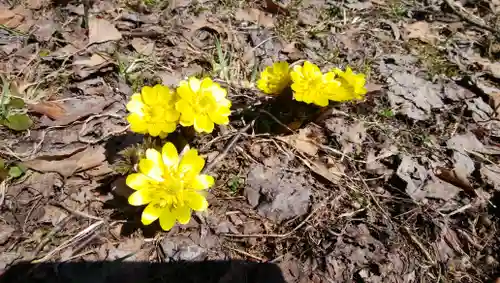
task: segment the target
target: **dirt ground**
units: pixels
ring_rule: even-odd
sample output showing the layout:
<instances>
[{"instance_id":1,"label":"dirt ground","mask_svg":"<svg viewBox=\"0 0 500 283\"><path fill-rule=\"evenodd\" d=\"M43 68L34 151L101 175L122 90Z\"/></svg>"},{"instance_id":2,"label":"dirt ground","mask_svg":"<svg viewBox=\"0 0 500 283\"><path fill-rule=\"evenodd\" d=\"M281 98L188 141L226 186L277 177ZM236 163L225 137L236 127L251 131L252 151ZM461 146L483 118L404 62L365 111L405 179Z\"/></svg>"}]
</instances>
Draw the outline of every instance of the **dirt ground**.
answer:
<instances>
[{"instance_id":1,"label":"dirt ground","mask_svg":"<svg viewBox=\"0 0 500 283\"><path fill-rule=\"evenodd\" d=\"M22 100L18 108L2 105L1 111L25 112L32 121L27 125L14 121L0 126L0 213L0 270L6 270L21 262L45 263L95 261L167 263L208 260L237 260L278 265L286 282L496 282L500 272L500 0L356 0L334 1L321 0L247 1L225 0L97 0L91 3L86 29L84 5L78 1L54 0L2 0L0 10L0 69L3 79L3 93ZM218 128L213 134L192 136L188 131L178 131L168 139L187 142L206 156L217 185L209 192L209 211L195 214L190 223L163 233L157 223L144 228L139 221L142 208L132 207L125 202L130 190L124 184L125 165L133 161L127 153L131 147L142 147L143 138L128 131L125 106L129 97L143 86L161 83L172 86L188 76L211 76L227 89L233 104L230 125ZM323 70L346 65L366 74L368 94L363 102L330 105L327 109L262 96L254 85L258 72L278 59L297 65L308 59Z\"/></svg>"}]
</instances>

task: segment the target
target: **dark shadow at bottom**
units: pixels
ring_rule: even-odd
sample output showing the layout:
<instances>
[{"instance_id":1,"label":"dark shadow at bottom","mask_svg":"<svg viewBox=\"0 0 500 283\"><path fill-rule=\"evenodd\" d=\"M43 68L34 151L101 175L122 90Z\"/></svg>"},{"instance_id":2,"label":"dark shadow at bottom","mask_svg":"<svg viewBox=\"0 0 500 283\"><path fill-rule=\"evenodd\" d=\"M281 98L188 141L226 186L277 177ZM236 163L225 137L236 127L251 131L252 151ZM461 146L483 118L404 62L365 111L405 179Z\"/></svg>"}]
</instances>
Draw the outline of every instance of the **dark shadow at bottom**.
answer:
<instances>
[{"instance_id":1,"label":"dark shadow at bottom","mask_svg":"<svg viewBox=\"0 0 500 283\"><path fill-rule=\"evenodd\" d=\"M159 263L139 262L106 261L108 262L76 262L32 264L28 263L20 263L13 266L0 275L0 283L20 282L33 283L109 283L113 282L122 283L145 283L149 282L190 283L266 283L285 283L280 269L277 265L269 263L255 263L243 261L214 261L192 262Z\"/></svg>"}]
</instances>

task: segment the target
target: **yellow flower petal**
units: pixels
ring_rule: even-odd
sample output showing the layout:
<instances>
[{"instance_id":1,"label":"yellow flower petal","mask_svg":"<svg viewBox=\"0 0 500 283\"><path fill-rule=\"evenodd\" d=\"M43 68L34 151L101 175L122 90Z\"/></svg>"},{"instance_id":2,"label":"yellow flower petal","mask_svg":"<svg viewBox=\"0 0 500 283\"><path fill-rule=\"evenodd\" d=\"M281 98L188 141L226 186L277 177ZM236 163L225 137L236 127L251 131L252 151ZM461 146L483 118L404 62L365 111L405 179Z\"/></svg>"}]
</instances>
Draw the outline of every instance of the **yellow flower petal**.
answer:
<instances>
[{"instance_id":1,"label":"yellow flower petal","mask_svg":"<svg viewBox=\"0 0 500 283\"><path fill-rule=\"evenodd\" d=\"M180 100L176 102L175 106L177 111L181 113L180 119L180 123L181 125L186 127L188 126L192 126L194 123L195 114L192 107L187 100Z\"/></svg>"},{"instance_id":2,"label":"yellow flower petal","mask_svg":"<svg viewBox=\"0 0 500 283\"><path fill-rule=\"evenodd\" d=\"M161 228L165 231L169 231L175 224L176 220L176 215L169 210L170 209L165 209L161 215L160 214L159 220Z\"/></svg>"},{"instance_id":3,"label":"yellow flower petal","mask_svg":"<svg viewBox=\"0 0 500 283\"><path fill-rule=\"evenodd\" d=\"M216 101L220 103L221 102L227 100L226 98L227 94L227 91L219 86L220 85L213 85L211 86L212 94Z\"/></svg>"},{"instance_id":4,"label":"yellow flower petal","mask_svg":"<svg viewBox=\"0 0 500 283\"><path fill-rule=\"evenodd\" d=\"M156 167L157 165L159 168L163 168L163 165L162 154L155 149L150 149L147 149L145 153L147 159L153 161Z\"/></svg>"},{"instance_id":5,"label":"yellow flower petal","mask_svg":"<svg viewBox=\"0 0 500 283\"><path fill-rule=\"evenodd\" d=\"M185 206L181 206L177 207L176 211L174 212L177 219L180 224L184 224L183 225L188 223L191 217L191 210L189 206L183 205Z\"/></svg>"},{"instance_id":6,"label":"yellow flower petal","mask_svg":"<svg viewBox=\"0 0 500 283\"><path fill-rule=\"evenodd\" d=\"M220 114L216 112L212 112L208 114L210 118L214 123L221 125L225 125L229 124L229 117L226 115L220 115Z\"/></svg>"},{"instance_id":7,"label":"yellow flower petal","mask_svg":"<svg viewBox=\"0 0 500 283\"><path fill-rule=\"evenodd\" d=\"M166 134L174 132L178 124L174 123L165 122L158 125L157 125L160 130L159 136L161 137L164 134Z\"/></svg>"},{"instance_id":8,"label":"yellow flower petal","mask_svg":"<svg viewBox=\"0 0 500 283\"><path fill-rule=\"evenodd\" d=\"M201 86L201 81L198 79L194 77L192 77L188 79L189 86L192 91L193 92L195 93L199 91Z\"/></svg>"},{"instance_id":9,"label":"yellow flower petal","mask_svg":"<svg viewBox=\"0 0 500 283\"><path fill-rule=\"evenodd\" d=\"M132 95L131 100L127 103L126 107L129 112L136 113L140 115L143 115L143 111L144 103L142 102L140 94L137 93Z\"/></svg>"},{"instance_id":10,"label":"yellow flower petal","mask_svg":"<svg viewBox=\"0 0 500 283\"><path fill-rule=\"evenodd\" d=\"M199 156L197 150L195 149L190 149L183 155L178 168L179 172L185 176L190 180L200 173L204 166L205 162L205 160Z\"/></svg>"},{"instance_id":11,"label":"yellow flower petal","mask_svg":"<svg viewBox=\"0 0 500 283\"><path fill-rule=\"evenodd\" d=\"M149 124L148 127L148 132L151 136L155 137L159 136L161 132L161 128L154 124Z\"/></svg>"},{"instance_id":12,"label":"yellow flower petal","mask_svg":"<svg viewBox=\"0 0 500 283\"><path fill-rule=\"evenodd\" d=\"M147 204L154 200L153 195L151 189L142 189L131 194L128 199L129 204L133 205L134 206L139 206Z\"/></svg>"},{"instance_id":13,"label":"yellow flower petal","mask_svg":"<svg viewBox=\"0 0 500 283\"><path fill-rule=\"evenodd\" d=\"M214 123L209 117L207 114L203 114L201 115L197 115L194 120L194 127L197 132L204 132L209 133L213 131L214 127Z\"/></svg>"},{"instance_id":14,"label":"yellow flower petal","mask_svg":"<svg viewBox=\"0 0 500 283\"><path fill-rule=\"evenodd\" d=\"M197 190L203 190L207 189L213 185L215 181L213 177L208 175L202 174L200 175L198 175L192 180L191 185L190 183L192 189Z\"/></svg>"},{"instance_id":15,"label":"yellow flower petal","mask_svg":"<svg viewBox=\"0 0 500 283\"><path fill-rule=\"evenodd\" d=\"M139 114L135 113L133 113L127 116L127 120L129 123L131 127L131 131L138 133L145 133L147 130L147 124L143 122L145 121L143 119Z\"/></svg>"},{"instance_id":16,"label":"yellow flower petal","mask_svg":"<svg viewBox=\"0 0 500 283\"><path fill-rule=\"evenodd\" d=\"M174 144L170 142L168 142L163 146L162 151L162 160L164 164L168 167L177 168L177 166L179 162L179 158L177 150Z\"/></svg>"},{"instance_id":17,"label":"yellow flower petal","mask_svg":"<svg viewBox=\"0 0 500 283\"><path fill-rule=\"evenodd\" d=\"M189 207L192 209L196 211L205 211L208 207L208 203L205 197L202 195L198 193L194 192L190 192L187 198Z\"/></svg>"},{"instance_id":18,"label":"yellow flower petal","mask_svg":"<svg viewBox=\"0 0 500 283\"><path fill-rule=\"evenodd\" d=\"M131 188L135 190L140 190L145 188L149 186L153 180L152 180L145 175L141 173L134 173L127 176L126 181L126 185Z\"/></svg>"},{"instance_id":19,"label":"yellow flower petal","mask_svg":"<svg viewBox=\"0 0 500 283\"><path fill-rule=\"evenodd\" d=\"M139 161L139 171L144 174L153 179L156 181L161 182L163 181L163 172L162 168L156 165L152 160L147 159L143 159Z\"/></svg>"},{"instance_id":20,"label":"yellow flower petal","mask_svg":"<svg viewBox=\"0 0 500 283\"><path fill-rule=\"evenodd\" d=\"M152 202L148 205L147 205L143 212L141 217L141 221L144 225L148 225L158 219L165 209L165 208L161 206L158 202Z\"/></svg>"},{"instance_id":21,"label":"yellow flower petal","mask_svg":"<svg viewBox=\"0 0 500 283\"><path fill-rule=\"evenodd\" d=\"M141 97L145 104L152 105L156 104L158 101L158 89L152 88L154 87L144 86L141 91Z\"/></svg>"}]
</instances>

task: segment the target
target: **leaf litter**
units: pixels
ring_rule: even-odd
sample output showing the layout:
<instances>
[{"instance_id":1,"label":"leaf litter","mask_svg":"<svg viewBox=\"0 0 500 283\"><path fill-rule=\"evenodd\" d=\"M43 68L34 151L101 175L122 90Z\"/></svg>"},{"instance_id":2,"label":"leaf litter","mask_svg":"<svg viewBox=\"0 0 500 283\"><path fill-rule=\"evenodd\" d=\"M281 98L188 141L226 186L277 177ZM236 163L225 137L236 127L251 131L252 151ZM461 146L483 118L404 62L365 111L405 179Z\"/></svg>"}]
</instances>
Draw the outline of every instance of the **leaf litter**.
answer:
<instances>
[{"instance_id":1,"label":"leaf litter","mask_svg":"<svg viewBox=\"0 0 500 283\"><path fill-rule=\"evenodd\" d=\"M81 28L84 7L68 5L57 13L45 1L29 1L26 6L0 8L2 72L20 77L37 91L20 91L27 113L34 123L27 134L0 128L0 156L10 165L20 160L29 170L14 179L1 183L0 268L31 258L38 245L41 258L47 256L62 260L132 260L155 261L240 259L277 262L289 282L363 281L370 282L412 282L418 279L456 281L464 274L474 283L497 279L498 261L498 219L491 213L500 185L498 143L498 68L491 49L465 43L489 38L481 27L473 28L433 2L429 7L391 6L383 1L350 1L343 3L320 1L264 1L233 6L209 1L169 1L166 11L154 5L127 6L107 0L91 8L89 30ZM230 56L226 66L231 73L230 95L252 98L256 93L240 86L272 60L310 60L326 67L351 65L359 71L369 72L370 93L365 101L355 104L333 105L316 124L308 121L286 135L266 136L247 134L214 172L221 184L211 191L210 212L167 234L138 229L129 224L139 213L128 209L115 203L131 192L106 191L106 184L119 179L108 162L111 139L126 139L125 104L129 96L143 85L153 83L147 75L172 86L187 75L219 74L210 62L218 59L211 53L217 40ZM41 239L47 230L67 241L88 227L89 216L128 223L96 225L87 242L80 238L57 253L58 243ZM437 46L439 57L429 61L445 60L461 71L454 75L434 73L423 65L423 51L433 45ZM212 155L223 150L224 131L208 138L203 154ZM431 21L418 15L432 8L440 18ZM145 238L157 238L161 253ZM49 205L49 199L64 205L65 209ZM229 132L241 126L238 121L229 125ZM15 246L20 236L31 240ZM73 20L61 22L59 12ZM207 140L195 139L193 143L206 144ZM23 33L34 35L29 42Z\"/></svg>"}]
</instances>

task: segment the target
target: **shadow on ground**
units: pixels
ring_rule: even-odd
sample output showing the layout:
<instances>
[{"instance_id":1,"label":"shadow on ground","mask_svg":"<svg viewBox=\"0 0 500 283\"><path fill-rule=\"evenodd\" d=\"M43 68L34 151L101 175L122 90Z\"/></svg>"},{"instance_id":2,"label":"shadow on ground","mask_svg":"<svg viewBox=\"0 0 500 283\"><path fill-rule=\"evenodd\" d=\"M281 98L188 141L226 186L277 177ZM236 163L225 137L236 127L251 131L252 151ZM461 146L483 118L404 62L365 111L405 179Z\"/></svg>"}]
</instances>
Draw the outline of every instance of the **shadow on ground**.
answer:
<instances>
[{"instance_id":1,"label":"shadow on ground","mask_svg":"<svg viewBox=\"0 0 500 283\"><path fill-rule=\"evenodd\" d=\"M82 282L103 283L112 282L129 283L145 282L194 283L241 283L245 282L266 283L285 283L280 269L277 265L269 263L255 263L243 261L215 261L193 262L160 263L138 262L125 262L119 260L103 262L80 262L50 263L32 264L27 262L18 264L10 268L0 276L0 283L15 282L35 282L39 283L46 282L54 283L58 282L73 283Z\"/></svg>"}]
</instances>

